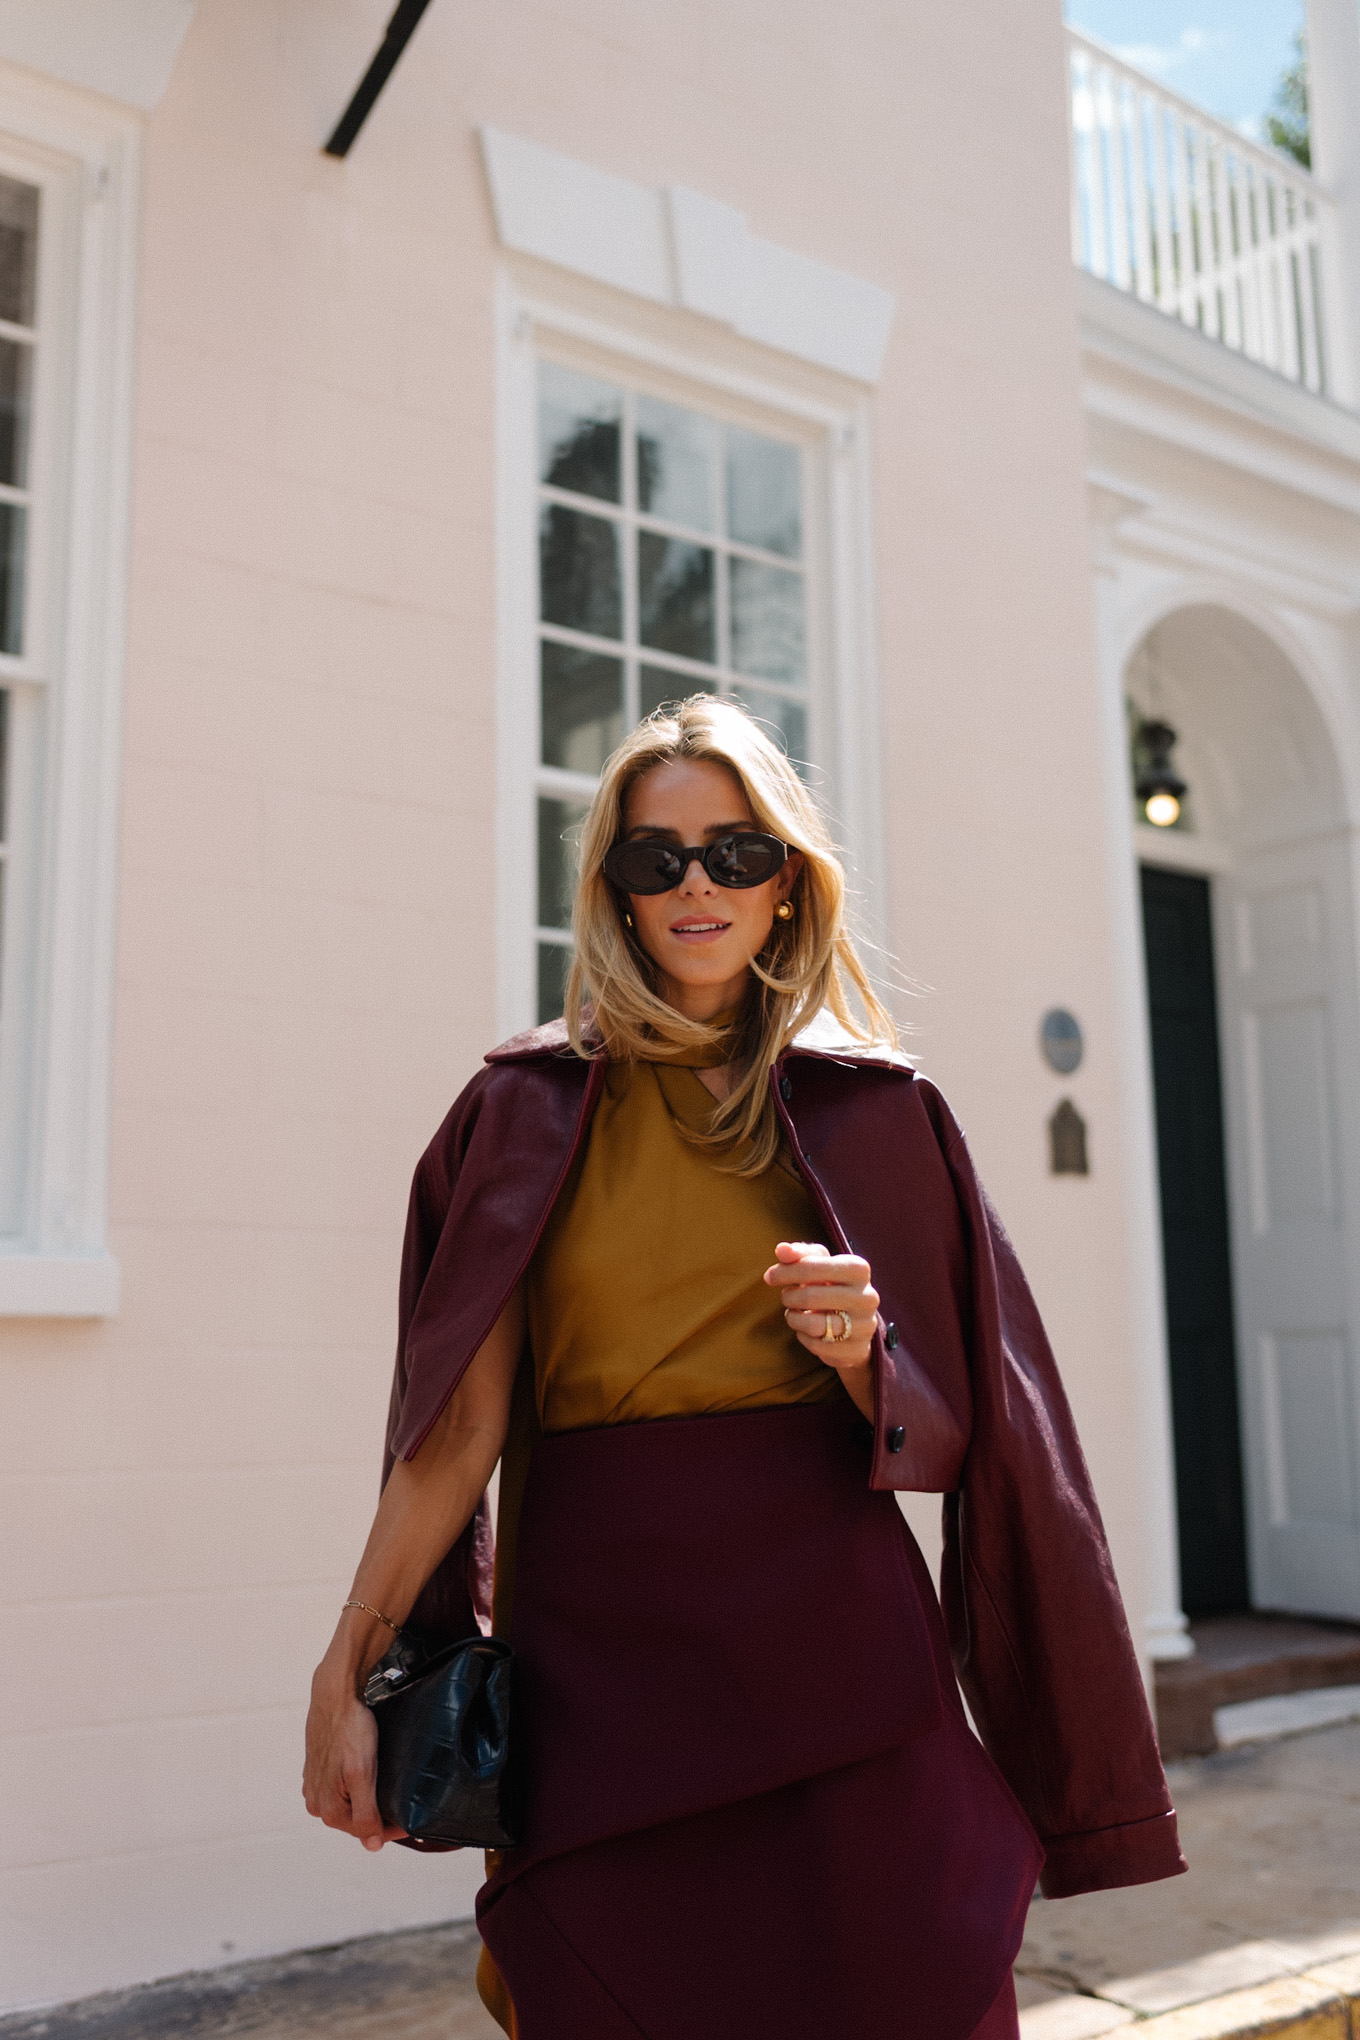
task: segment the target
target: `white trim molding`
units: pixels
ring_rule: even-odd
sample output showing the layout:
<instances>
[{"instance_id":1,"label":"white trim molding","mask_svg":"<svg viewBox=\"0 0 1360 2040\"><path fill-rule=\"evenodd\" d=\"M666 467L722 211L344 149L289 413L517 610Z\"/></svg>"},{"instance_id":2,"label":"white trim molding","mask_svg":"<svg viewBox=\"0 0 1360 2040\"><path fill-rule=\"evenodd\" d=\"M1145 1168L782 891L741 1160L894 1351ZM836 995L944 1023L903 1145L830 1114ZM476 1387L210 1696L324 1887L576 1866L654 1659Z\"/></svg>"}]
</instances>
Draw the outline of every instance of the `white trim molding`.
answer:
<instances>
[{"instance_id":1,"label":"white trim molding","mask_svg":"<svg viewBox=\"0 0 1360 2040\"><path fill-rule=\"evenodd\" d=\"M0 60L22 66L67 84L97 92L146 112L161 99L198 0L55 0L0 0Z\"/></svg>"},{"instance_id":2,"label":"white trim molding","mask_svg":"<svg viewBox=\"0 0 1360 2040\"><path fill-rule=\"evenodd\" d=\"M118 1271L106 1248L118 811L124 666L141 116L127 109L0 63L0 154L10 175L31 177L42 189L41 371L57 401L35 397L35 461L40 461L48 505L35 529L33 642L30 654L5 675L16 717L34 731L24 881L12 897L29 927L22 945L8 947L6 1055L0 1065L0 1115L11 1130L9 1208L0 1245L0 1316L87 1316L112 1314L118 1303Z\"/></svg>"},{"instance_id":3,"label":"white trim molding","mask_svg":"<svg viewBox=\"0 0 1360 2040\"><path fill-rule=\"evenodd\" d=\"M651 302L683 309L720 322L742 337L872 386L880 376L894 309L894 296L881 286L749 233L744 215L718 200L679 187L657 188L634 182L488 126L480 135L497 231L503 248L543 260Z\"/></svg>"},{"instance_id":4,"label":"white trim molding","mask_svg":"<svg viewBox=\"0 0 1360 2040\"><path fill-rule=\"evenodd\" d=\"M0 1317L49 1318L100 1318L115 1315L120 1302L121 1272L119 1263L111 1254L82 1256L0 1254Z\"/></svg>"},{"instance_id":5,"label":"white trim molding","mask_svg":"<svg viewBox=\"0 0 1360 2040\"><path fill-rule=\"evenodd\" d=\"M1135 824L1134 843L1138 863L1203 876L1221 875L1232 870L1235 861L1232 851L1227 845L1192 834L1156 828L1146 824Z\"/></svg>"}]
</instances>

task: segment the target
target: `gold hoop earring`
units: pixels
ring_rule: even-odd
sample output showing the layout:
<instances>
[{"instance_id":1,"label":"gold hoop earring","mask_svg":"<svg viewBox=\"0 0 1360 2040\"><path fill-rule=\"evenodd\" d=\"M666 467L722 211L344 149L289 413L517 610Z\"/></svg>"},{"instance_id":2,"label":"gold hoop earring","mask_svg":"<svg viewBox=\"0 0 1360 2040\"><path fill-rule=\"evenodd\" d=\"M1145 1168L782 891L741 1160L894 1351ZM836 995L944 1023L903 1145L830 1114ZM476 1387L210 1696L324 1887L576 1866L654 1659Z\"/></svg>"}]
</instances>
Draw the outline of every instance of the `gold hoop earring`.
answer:
<instances>
[{"instance_id":1,"label":"gold hoop earring","mask_svg":"<svg viewBox=\"0 0 1360 2040\"><path fill-rule=\"evenodd\" d=\"M634 927L634 921L631 912L625 910L623 916L624 922L631 931Z\"/></svg>"},{"instance_id":2,"label":"gold hoop earring","mask_svg":"<svg viewBox=\"0 0 1360 2040\"><path fill-rule=\"evenodd\" d=\"M775 910L775 916L780 920L786 922L793 920L794 912L792 904L788 899L779 903Z\"/></svg>"}]
</instances>

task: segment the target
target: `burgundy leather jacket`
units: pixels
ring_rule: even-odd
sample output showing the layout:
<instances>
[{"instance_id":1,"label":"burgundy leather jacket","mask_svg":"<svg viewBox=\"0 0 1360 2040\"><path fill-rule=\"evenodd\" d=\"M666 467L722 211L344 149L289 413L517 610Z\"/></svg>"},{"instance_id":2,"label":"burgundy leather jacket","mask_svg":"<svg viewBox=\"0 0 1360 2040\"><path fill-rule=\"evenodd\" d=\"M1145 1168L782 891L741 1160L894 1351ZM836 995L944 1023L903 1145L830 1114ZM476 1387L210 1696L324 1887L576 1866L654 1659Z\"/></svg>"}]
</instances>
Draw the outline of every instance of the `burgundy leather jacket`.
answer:
<instances>
[{"instance_id":1,"label":"burgundy leather jacket","mask_svg":"<svg viewBox=\"0 0 1360 2040\"><path fill-rule=\"evenodd\" d=\"M783 1053L770 1078L791 1150L836 1249L864 1255L882 1300L875 1344L876 1410L870 1480L873 1487L941 1493L944 1498L943 1610L958 1677L985 1745L1036 1829L1048 1855L1041 1886L1049 1897L1164 1878L1185 1868L1146 1699L1094 1495L1054 1358L1015 1253L977 1178L962 1134L938 1090L903 1061L812 1030ZM464 1090L420 1162L413 1185L402 1268L399 1341L386 1460L413 1456L525 1270L603 1090L604 1064L577 1058L559 1021L504 1043ZM492 1549L486 1504L430 1580L414 1617L453 1635L469 1634L489 1610Z\"/></svg>"}]
</instances>

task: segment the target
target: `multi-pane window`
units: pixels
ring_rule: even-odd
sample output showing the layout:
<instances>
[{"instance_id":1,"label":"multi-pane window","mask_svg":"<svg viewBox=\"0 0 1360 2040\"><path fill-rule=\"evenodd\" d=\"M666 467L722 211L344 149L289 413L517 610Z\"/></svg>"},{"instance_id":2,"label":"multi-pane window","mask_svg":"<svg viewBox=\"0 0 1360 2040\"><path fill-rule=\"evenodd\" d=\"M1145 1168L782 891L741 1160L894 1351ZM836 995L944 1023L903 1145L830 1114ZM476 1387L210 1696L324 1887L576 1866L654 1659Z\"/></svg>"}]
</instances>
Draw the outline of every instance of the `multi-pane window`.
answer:
<instances>
[{"instance_id":1,"label":"multi-pane window","mask_svg":"<svg viewBox=\"0 0 1360 2040\"><path fill-rule=\"evenodd\" d=\"M28 553L30 397L33 377L39 193L34 186L0 175L0 962L3 966L10 853L9 818L14 808L10 790L12 716L9 684L16 669L7 662L20 660L25 652L25 572ZM6 1046L0 1037L0 1055Z\"/></svg>"},{"instance_id":2,"label":"multi-pane window","mask_svg":"<svg viewBox=\"0 0 1360 2040\"><path fill-rule=\"evenodd\" d=\"M560 1014L568 960L574 836L604 760L629 729L664 703L702 690L737 698L766 723L799 762L806 756L808 681L802 461L798 446L555 363L541 362L538 380L540 745L538 779L537 983L539 1020Z\"/></svg>"}]
</instances>

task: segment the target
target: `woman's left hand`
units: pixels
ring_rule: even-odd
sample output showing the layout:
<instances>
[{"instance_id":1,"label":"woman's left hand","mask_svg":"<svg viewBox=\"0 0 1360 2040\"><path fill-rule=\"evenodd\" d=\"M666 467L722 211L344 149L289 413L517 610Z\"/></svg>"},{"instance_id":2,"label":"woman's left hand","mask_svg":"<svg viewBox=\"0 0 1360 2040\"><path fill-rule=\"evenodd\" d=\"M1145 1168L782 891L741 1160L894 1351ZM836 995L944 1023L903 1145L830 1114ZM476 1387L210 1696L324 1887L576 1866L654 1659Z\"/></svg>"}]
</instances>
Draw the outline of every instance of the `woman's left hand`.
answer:
<instances>
[{"instance_id":1,"label":"woman's left hand","mask_svg":"<svg viewBox=\"0 0 1360 2040\"><path fill-rule=\"evenodd\" d=\"M874 1396L871 1357L879 1297L872 1285L869 1263L853 1254L833 1255L820 1243L779 1243L776 1264L765 1271L764 1281L781 1291L786 1322L806 1349L837 1371L856 1406L873 1422ZM828 1325L846 1336L825 1338Z\"/></svg>"}]
</instances>

